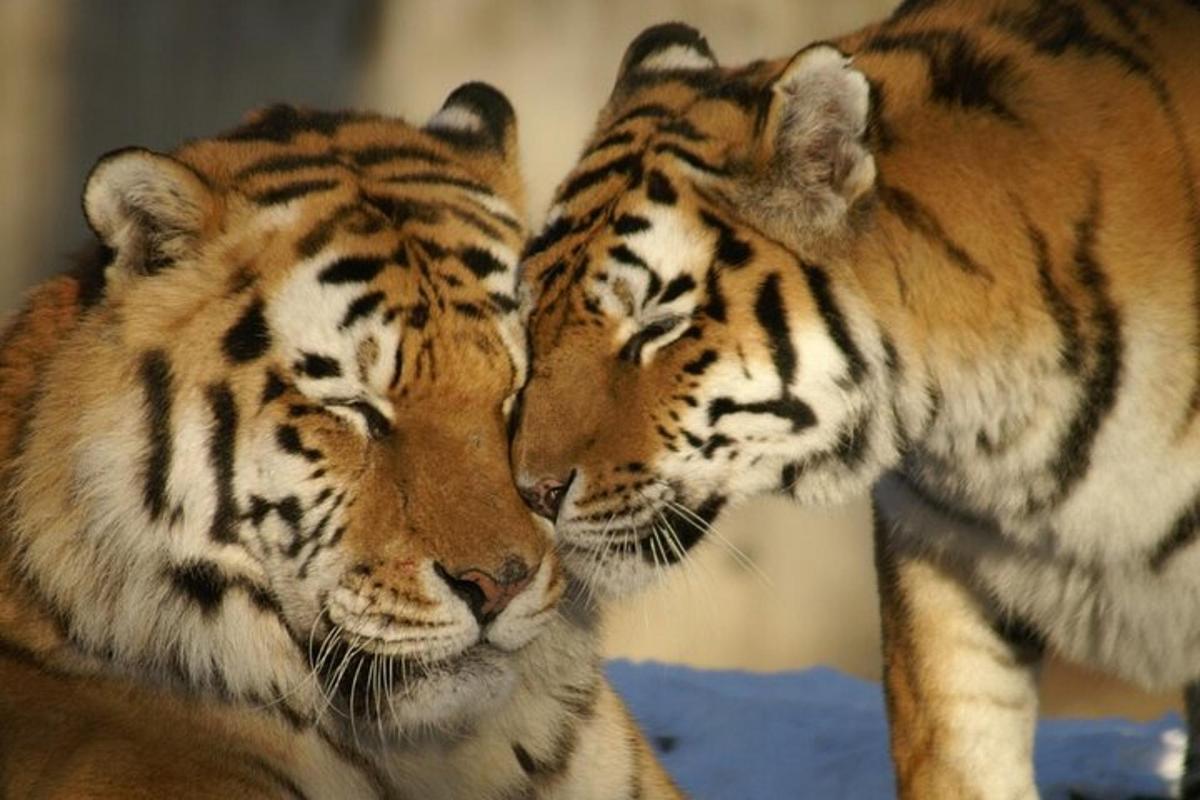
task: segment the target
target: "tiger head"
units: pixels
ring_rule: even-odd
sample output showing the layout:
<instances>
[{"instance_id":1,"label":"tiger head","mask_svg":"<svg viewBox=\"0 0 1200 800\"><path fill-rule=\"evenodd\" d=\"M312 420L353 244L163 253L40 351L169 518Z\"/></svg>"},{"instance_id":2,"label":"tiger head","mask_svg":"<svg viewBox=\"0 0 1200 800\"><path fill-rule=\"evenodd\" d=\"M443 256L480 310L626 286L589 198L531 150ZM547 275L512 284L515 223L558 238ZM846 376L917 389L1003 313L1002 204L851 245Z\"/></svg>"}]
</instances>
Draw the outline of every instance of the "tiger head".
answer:
<instances>
[{"instance_id":1,"label":"tiger head","mask_svg":"<svg viewBox=\"0 0 1200 800\"><path fill-rule=\"evenodd\" d=\"M103 248L98 268L79 284L79 316L44 359L7 475L7 524L20 572L76 646L118 669L277 709L308 725L331 703L345 717L379 717L400 732L476 715L514 683L513 655L543 630L564 587L544 522L527 511L510 478L506 416L526 369L526 345L514 293L524 204L516 164L515 119L507 99L485 84L467 84L422 128L374 115L270 108L224 136L191 142L169 156L132 148L103 157L87 180L83 209ZM37 294L19 329L36 323Z\"/></svg>"},{"instance_id":2,"label":"tiger head","mask_svg":"<svg viewBox=\"0 0 1200 800\"><path fill-rule=\"evenodd\" d=\"M866 317L862 304L837 294L820 258L847 248L868 221L876 169L869 147L869 83L836 48L813 45L789 60L721 69L701 35L686 26L670 23L647 30L627 49L613 94L578 165L560 186L544 229L528 246L522 267L533 353L513 454L515 474L530 505L555 522L568 567L602 590L625 591L683 558L729 501L782 486L809 500L841 495L866 485L892 445L868 433L879 395L883 347L878 337L860 343L848 332Z\"/></svg>"}]
</instances>

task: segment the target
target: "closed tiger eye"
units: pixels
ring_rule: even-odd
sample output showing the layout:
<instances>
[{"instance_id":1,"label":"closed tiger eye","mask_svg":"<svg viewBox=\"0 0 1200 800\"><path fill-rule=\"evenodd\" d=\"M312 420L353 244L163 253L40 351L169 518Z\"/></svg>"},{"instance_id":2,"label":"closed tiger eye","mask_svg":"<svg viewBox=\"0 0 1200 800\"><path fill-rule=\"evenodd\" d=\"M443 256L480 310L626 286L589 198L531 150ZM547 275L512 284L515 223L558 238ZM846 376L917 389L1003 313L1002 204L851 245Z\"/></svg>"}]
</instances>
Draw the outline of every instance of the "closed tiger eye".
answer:
<instances>
[{"instance_id":1,"label":"closed tiger eye","mask_svg":"<svg viewBox=\"0 0 1200 800\"><path fill-rule=\"evenodd\" d=\"M618 356L621 360L633 363L639 363L641 351L645 345L671 332L685 320L683 316L671 316L652 321L632 336L621 349Z\"/></svg>"}]
</instances>

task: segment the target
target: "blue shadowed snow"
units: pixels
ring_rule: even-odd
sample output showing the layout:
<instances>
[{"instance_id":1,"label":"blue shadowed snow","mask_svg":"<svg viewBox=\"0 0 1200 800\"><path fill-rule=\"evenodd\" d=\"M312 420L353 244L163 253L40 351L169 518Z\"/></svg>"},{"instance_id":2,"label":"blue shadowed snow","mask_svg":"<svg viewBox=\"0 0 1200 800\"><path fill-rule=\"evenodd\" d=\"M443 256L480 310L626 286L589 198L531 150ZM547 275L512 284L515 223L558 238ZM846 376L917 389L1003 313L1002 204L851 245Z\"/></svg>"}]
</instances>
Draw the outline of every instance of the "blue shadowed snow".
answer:
<instances>
[{"instance_id":1,"label":"blue shadowed snow","mask_svg":"<svg viewBox=\"0 0 1200 800\"><path fill-rule=\"evenodd\" d=\"M794 798L894 798L880 686L823 668L773 674L699 670L662 664L615 661L608 664L608 674L641 723L672 775L696 800L776 800ZM1036 763L1039 786L1045 800L1065 800L1071 796L1097 800L1123 800L1140 795L1169 796L1180 775L1185 736L1178 716L1170 715L1145 725L1119 719L1042 721L1037 732Z\"/></svg>"}]
</instances>

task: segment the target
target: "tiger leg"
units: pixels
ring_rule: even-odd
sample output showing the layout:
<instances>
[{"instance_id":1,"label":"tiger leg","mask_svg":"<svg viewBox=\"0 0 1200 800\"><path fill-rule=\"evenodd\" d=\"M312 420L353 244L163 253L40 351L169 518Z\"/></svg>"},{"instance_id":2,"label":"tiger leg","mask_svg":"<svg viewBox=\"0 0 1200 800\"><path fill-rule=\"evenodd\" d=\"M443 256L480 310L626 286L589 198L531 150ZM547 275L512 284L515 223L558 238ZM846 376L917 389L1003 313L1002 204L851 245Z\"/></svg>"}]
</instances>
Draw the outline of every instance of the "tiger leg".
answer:
<instances>
[{"instance_id":1,"label":"tiger leg","mask_svg":"<svg viewBox=\"0 0 1200 800\"><path fill-rule=\"evenodd\" d=\"M1183 773L1180 783L1180 800L1200 800L1200 682L1194 682L1187 685L1184 690L1185 712L1188 731Z\"/></svg>"},{"instance_id":2,"label":"tiger leg","mask_svg":"<svg viewBox=\"0 0 1200 800\"><path fill-rule=\"evenodd\" d=\"M876 552L883 630L884 684L898 797L924 800L988 798L1037 798L1032 763L1033 738L1037 712L1036 660L991 624L981 604L962 583L934 564L896 553L890 540L893 529L876 507Z\"/></svg>"}]
</instances>

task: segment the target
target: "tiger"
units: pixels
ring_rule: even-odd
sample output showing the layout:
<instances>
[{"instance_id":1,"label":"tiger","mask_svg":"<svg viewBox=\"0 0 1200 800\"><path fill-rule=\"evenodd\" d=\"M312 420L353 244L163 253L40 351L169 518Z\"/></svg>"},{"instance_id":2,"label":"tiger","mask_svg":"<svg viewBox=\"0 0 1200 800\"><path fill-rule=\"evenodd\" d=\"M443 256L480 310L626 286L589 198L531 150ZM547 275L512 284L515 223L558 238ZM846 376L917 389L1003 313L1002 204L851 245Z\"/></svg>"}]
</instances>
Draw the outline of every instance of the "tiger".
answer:
<instances>
[{"instance_id":1,"label":"tiger","mask_svg":"<svg viewBox=\"0 0 1200 800\"><path fill-rule=\"evenodd\" d=\"M36 286L0 340L0 795L7 798L478 798L681 798L603 675L594 617L559 566L550 526L525 507L510 474L507 418L527 368L525 332L517 305L516 263L527 232L513 108L503 94L484 83L459 86L423 127L373 113L269 107L225 134L188 142L169 154L131 147L103 156L86 179L82 207L97 242L77 269Z\"/></svg>"},{"instance_id":2,"label":"tiger","mask_svg":"<svg viewBox=\"0 0 1200 800\"><path fill-rule=\"evenodd\" d=\"M1039 664L1047 651L1152 689L1183 688L1200 677L1200 247L1200 6L1178 0L905 0L886 19L840 38L812 43L785 57L723 68L700 32L680 22L651 27L631 42L591 136L523 257L520 282L530 324L531 364L513 448L514 473L527 502L555 524L565 564L602 596L632 592L689 555L725 506L774 492L807 504L837 503L871 492L883 635L884 687L896 784L901 798L1036 797L1032 756ZM1189 776L1182 791L1196 797L1200 784Z\"/></svg>"}]
</instances>

